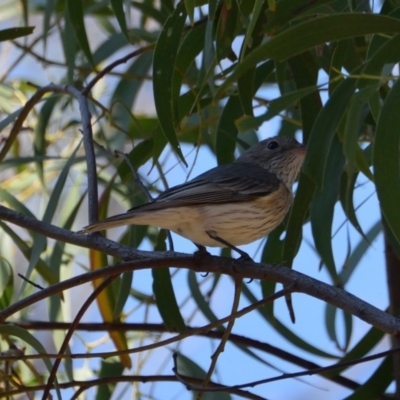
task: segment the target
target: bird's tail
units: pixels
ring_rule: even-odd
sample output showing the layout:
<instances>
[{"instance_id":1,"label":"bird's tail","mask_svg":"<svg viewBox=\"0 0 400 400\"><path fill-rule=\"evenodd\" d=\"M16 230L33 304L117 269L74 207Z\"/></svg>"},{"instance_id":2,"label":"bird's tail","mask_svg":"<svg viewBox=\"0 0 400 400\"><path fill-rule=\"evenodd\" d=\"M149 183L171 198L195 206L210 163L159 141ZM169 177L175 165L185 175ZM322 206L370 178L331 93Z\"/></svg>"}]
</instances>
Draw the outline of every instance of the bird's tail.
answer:
<instances>
[{"instance_id":1,"label":"bird's tail","mask_svg":"<svg viewBox=\"0 0 400 400\"><path fill-rule=\"evenodd\" d=\"M132 223L135 218L134 214L130 215L126 213L116 215L94 223L84 227L76 233L82 234L86 234L99 231L126 225Z\"/></svg>"}]
</instances>

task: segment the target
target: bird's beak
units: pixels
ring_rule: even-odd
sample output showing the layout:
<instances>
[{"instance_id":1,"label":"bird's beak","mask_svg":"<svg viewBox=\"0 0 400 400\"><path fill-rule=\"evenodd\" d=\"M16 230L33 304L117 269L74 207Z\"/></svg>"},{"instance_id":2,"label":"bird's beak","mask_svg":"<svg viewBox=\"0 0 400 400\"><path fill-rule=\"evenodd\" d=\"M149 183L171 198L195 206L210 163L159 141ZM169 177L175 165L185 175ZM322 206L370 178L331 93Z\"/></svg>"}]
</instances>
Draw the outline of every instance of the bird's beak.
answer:
<instances>
[{"instance_id":1,"label":"bird's beak","mask_svg":"<svg viewBox=\"0 0 400 400\"><path fill-rule=\"evenodd\" d=\"M295 150L297 150L305 156L306 154L307 149L307 145L303 144L302 144Z\"/></svg>"}]
</instances>

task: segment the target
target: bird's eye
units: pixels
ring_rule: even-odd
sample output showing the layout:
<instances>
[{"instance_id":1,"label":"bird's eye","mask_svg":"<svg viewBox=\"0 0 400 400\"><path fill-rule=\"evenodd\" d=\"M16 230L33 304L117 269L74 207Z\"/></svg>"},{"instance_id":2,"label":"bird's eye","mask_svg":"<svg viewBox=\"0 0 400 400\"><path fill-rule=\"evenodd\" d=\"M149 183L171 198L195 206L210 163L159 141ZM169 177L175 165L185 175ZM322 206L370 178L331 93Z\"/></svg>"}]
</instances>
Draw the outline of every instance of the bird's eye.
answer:
<instances>
[{"instance_id":1,"label":"bird's eye","mask_svg":"<svg viewBox=\"0 0 400 400\"><path fill-rule=\"evenodd\" d=\"M279 147L279 145L277 141L272 141L268 143L267 147L268 149L273 150Z\"/></svg>"}]
</instances>

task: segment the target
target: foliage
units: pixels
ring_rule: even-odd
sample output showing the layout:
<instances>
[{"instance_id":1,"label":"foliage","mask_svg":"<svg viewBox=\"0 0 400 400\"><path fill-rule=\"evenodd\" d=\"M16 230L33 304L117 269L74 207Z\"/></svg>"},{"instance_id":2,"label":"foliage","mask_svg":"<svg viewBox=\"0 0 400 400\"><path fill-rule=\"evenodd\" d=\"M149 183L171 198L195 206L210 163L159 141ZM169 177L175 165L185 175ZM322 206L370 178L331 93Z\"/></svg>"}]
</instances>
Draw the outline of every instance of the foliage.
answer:
<instances>
[{"instance_id":1,"label":"foliage","mask_svg":"<svg viewBox=\"0 0 400 400\"><path fill-rule=\"evenodd\" d=\"M371 352L377 353L400 328L396 319L343 292L352 278L367 275L370 270L360 261L382 232L386 251L389 303L375 304L396 316L400 311L399 269L400 249L399 124L400 84L397 79L400 56L400 3L386 0L380 5L360 0L200 1L51 1L31 2L4 1L1 18L11 27L0 31L2 54L9 53L0 76L1 147L0 272L1 396L33 392L45 399L49 391L58 398L168 398L204 398L272 398L275 388L293 399L305 385L289 376L293 388L258 382L286 370L319 375L329 382L332 398L371 399L393 394L400 399L400 381L393 385L393 376L400 376L398 355L384 354L378 364L368 364L368 374L356 381L346 368ZM255 258L265 264L252 266L218 257L197 261L191 245L174 237L176 250L191 254L167 253L166 233L150 227L131 227L105 233L116 242L74 233L89 222L146 202L142 187L133 176L131 165L139 172L140 180L153 195L212 166L228 162L259 139L266 126L276 128L275 134L302 137L309 147L292 208L285 222L261 242ZM310 239L329 287L286 268L309 271L294 259ZM305 303L294 296L298 324L292 326L287 309L271 300L298 291L314 296ZM355 205L365 185L372 187L379 201L369 218L359 217L363 204ZM340 242L333 240L342 211L347 222L337 230L343 235ZM363 299L372 302L361 281L356 290ZM236 311L249 304L253 306L240 321ZM323 311L313 313L319 305L318 298L327 302ZM266 263L284 264L278 273ZM217 271L205 277L194 271ZM307 324L315 329L313 335L304 331ZM282 292L277 291L276 282L286 284ZM199 395L202 385L214 388ZM154 102L146 100L152 87ZM231 257L230 251L222 250L220 255ZM369 323L360 325L354 315ZM128 154L117 158L115 150ZM323 364L331 369L317 370ZM250 282L245 277L262 279Z\"/></svg>"}]
</instances>

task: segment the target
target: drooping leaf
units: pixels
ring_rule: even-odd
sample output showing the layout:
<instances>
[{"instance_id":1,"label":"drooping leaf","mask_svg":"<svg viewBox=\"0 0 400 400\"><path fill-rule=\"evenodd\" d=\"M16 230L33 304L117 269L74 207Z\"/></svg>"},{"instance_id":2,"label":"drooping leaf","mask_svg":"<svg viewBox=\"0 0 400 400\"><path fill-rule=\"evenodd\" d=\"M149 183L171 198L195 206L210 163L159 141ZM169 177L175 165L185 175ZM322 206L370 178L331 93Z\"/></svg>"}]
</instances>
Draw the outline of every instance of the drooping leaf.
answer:
<instances>
[{"instance_id":1,"label":"drooping leaf","mask_svg":"<svg viewBox=\"0 0 400 400\"><path fill-rule=\"evenodd\" d=\"M125 13L123 5L124 5L124 0L110 0L111 6L113 10L117 20L122 32L124 35L127 41L130 42L130 39L127 27Z\"/></svg>"},{"instance_id":2,"label":"drooping leaf","mask_svg":"<svg viewBox=\"0 0 400 400\"><path fill-rule=\"evenodd\" d=\"M9 306L13 297L14 285L13 273L12 268L10 264L7 260L0 256L0 309L2 310Z\"/></svg>"},{"instance_id":3,"label":"drooping leaf","mask_svg":"<svg viewBox=\"0 0 400 400\"><path fill-rule=\"evenodd\" d=\"M111 358L104 360L102 360L99 375L98 375L100 379L115 378L122 375L124 367L120 361L115 357ZM116 388L116 383L112 383L108 382L110 383L100 385L98 386L96 396L96 400L107 400L111 398Z\"/></svg>"},{"instance_id":4,"label":"drooping leaf","mask_svg":"<svg viewBox=\"0 0 400 400\"><path fill-rule=\"evenodd\" d=\"M153 284L153 290L157 307L165 325L170 332L182 332L186 330L186 326L177 303L169 269L160 269L154 268L152 270ZM163 229L158 236L158 243L156 249L158 250L165 249L165 241L166 235Z\"/></svg>"},{"instance_id":5,"label":"drooping leaf","mask_svg":"<svg viewBox=\"0 0 400 400\"><path fill-rule=\"evenodd\" d=\"M4 324L0 326L0 335L4 335L13 336L18 338L29 345L39 354L44 354L43 361L49 373L50 373L52 369L52 365L49 359L46 355L47 353L41 342L37 339L28 331L18 326L14 325L8 325ZM60 400L62 399L57 380L56 378L55 382L57 397Z\"/></svg>"},{"instance_id":6,"label":"drooping leaf","mask_svg":"<svg viewBox=\"0 0 400 400\"><path fill-rule=\"evenodd\" d=\"M386 357L379 366L371 377L352 394L344 399L347 400L362 400L368 397L371 398L376 398L383 393L393 380L391 374L393 363L392 357Z\"/></svg>"},{"instance_id":7,"label":"drooping leaf","mask_svg":"<svg viewBox=\"0 0 400 400\"><path fill-rule=\"evenodd\" d=\"M339 196L340 186L340 181L345 161L340 143L337 136L334 136L329 149L325 154L327 166L325 170L324 185L321 189L317 189L310 206L310 216L314 242L323 262L326 264L327 268L333 282L337 284L337 273L332 246L332 228L334 213L334 207Z\"/></svg>"},{"instance_id":8,"label":"drooping leaf","mask_svg":"<svg viewBox=\"0 0 400 400\"><path fill-rule=\"evenodd\" d=\"M188 282L193 298L197 305L199 309L204 315L210 323L217 321L218 319L214 312L212 310L209 303L205 300L204 296L201 292L197 281L196 274L192 271L188 271ZM221 329L221 327L218 328Z\"/></svg>"},{"instance_id":9,"label":"drooping leaf","mask_svg":"<svg viewBox=\"0 0 400 400\"><path fill-rule=\"evenodd\" d=\"M178 141L176 135L176 122L174 119L177 99L172 98L172 81L177 54L186 17L186 13L181 5L175 9L173 14L169 17L164 26L158 40L154 51L153 66L153 83L154 99L158 117L164 134L181 160L186 164Z\"/></svg>"},{"instance_id":10,"label":"drooping leaf","mask_svg":"<svg viewBox=\"0 0 400 400\"><path fill-rule=\"evenodd\" d=\"M398 128L400 125L400 114L397 107L400 101L400 81L397 80L390 91L383 106L378 123L374 140L373 155L374 174L378 197L382 211L389 226L394 236L400 241L400 214L398 211L398 206L400 202L399 169L399 135Z\"/></svg>"},{"instance_id":11,"label":"drooping leaf","mask_svg":"<svg viewBox=\"0 0 400 400\"><path fill-rule=\"evenodd\" d=\"M88 61L93 67L95 66L87 35L86 30L84 18L84 12L83 7L84 3L80 0L68 0L66 10L67 8L67 14L73 30L74 36L79 46L85 55Z\"/></svg>"}]
</instances>

